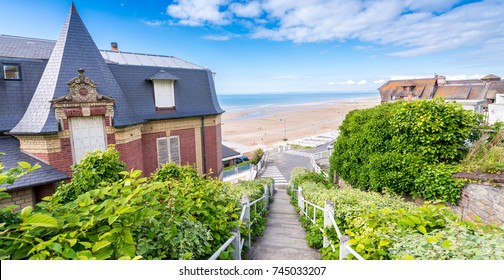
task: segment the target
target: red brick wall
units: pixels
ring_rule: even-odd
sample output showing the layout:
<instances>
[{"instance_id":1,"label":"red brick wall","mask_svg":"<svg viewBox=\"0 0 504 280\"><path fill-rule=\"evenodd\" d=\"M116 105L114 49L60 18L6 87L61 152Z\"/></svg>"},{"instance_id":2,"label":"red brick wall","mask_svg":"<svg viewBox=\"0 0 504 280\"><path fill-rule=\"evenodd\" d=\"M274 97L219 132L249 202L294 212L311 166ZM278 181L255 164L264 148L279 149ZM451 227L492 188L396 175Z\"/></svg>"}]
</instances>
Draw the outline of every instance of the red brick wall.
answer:
<instances>
[{"instance_id":1,"label":"red brick wall","mask_svg":"<svg viewBox=\"0 0 504 280\"><path fill-rule=\"evenodd\" d=\"M222 168L222 157L221 134L221 126L219 123L218 125L205 127L205 139L206 161L207 173L211 171L213 176L218 177L220 172Z\"/></svg>"},{"instance_id":2,"label":"red brick wall","mask_svg":"<svg viewBox=\"0 0 504 280\"><path fill-rule=\"evenodd\" d=\"M166 137L166 132L157 133L145 134L142 135L142 148L141 150L143 154L143 175L148 176L157 169L158 165L157 158L157 148L156 139L162 137Z\"/></svg>"},{"instance_id":3,"label":"red brick wall","mask_svg":"<svg viewBox=\"0 0 504 280\"><path fill-rule=\"evenodd\" d=\"M61 138L60 140L61 152L45 154L39 153L33 155L47 162L52 166L58 170L67 174L67 175L71 175L71 166L73 163L71 143L70 138Z\"/></svg>"},{"instance_id":4,"label":"red brick wall","mask_svg":"<svg viewBox=\"0 0 504 280\"><path fill-rule=\"evenodd\" d=\"M125 144L117 144L116 149L120 152L121 156L121 160L125 162L127 166L127 170L129 171L133 169L138 170L144 170L142 155L142 139L138 139ZM148 176L150 174L143 174Z\"/></svg>"},{"instance_id":5,"label":"red brick wall","mask_svg":"<svg viewBox=\"0 0 504 280\"><path fill-rule=\"evenodd\" d=\"M170 132L170 136L179 136L180 148L181 164L184 165L188 164L192 166L196 165L196 156L195 137L195 133L193 128L189 128L191 129L187 129L172 131Z\"/></svg>"},{"instance_id":6,"label":"red brick wall","mask_svg":"<svg viewBox=\"0 0 504 280\"><path fill-rule=\"evenodd\" d=\"M55 189L55 187L53 183L51 183L49 184L43 185L34 187L33 189L35 196L35 203L41 202L44 197L50 196L54 193Z\"/></svg>"}]
</instances>

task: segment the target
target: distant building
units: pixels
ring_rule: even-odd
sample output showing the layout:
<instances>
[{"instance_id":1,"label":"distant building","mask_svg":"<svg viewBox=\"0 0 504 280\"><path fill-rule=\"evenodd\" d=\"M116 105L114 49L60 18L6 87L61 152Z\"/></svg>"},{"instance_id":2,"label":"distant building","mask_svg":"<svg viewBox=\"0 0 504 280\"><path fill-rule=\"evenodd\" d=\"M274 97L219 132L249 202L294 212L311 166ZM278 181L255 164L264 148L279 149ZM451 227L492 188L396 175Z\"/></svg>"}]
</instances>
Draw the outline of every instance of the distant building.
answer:
<instances>
[{"instance_id":1,"label":"distant building","mask_svg":"<svg viewBox=\"0 0 504 280\"><path fill-rule=\"evenodd\" d=\"M241 157L242 155L241 153L230 148L224 145L222 145L222 157L223 167L235 166L236 164L236 159Z\"/></svg>"},{"instance_id":2,"label":"distant building","mask_svg":"<svg viewBox=\"0 0 504 280\"><path fill-rule=\"evenodd\" d=\"M435 97L441 97L446 100L453 100L459 103L464 107L479 112L487 112L488 105L495 103L496 95L504 93L504 83L500 77L490 74L480 79L462 80L448 80L443 76L437 75L433 78L400 80L392 80L387 82L378 89L380 93L382 103L389 102L401 99L409 100L422 99L431 99Z\"/></svg>"},{"instance_id":3,"label":"distant building","mask_svg":"<svg viewBox=\"0 0 504 280\"><path fill-rule=\"evenodd\" d=\"M200 173L211 173L215 176L220 176L222 171L221 120L223 111L220 107L215 92L213 73L208 69L174 57L120 52L116 43L112 43L112 51L99 51L73 4L57 41L0 35L0 128L0 151L7 154L0 159L7 168L15 166L17 160L43 164L43 168L34 172L14 185L3 185L14 197L18 196L17 192L24 191L26 197L31 197L30 203L38 201L42 195L53 191L56 182L71 175L70 167L81 159L88 151L103 150L110 144L115 144L129 170L140 169L147 176L165 162L194 165ZM29 198L23 198L24 205Z\"/></svg>"}]
</instances>

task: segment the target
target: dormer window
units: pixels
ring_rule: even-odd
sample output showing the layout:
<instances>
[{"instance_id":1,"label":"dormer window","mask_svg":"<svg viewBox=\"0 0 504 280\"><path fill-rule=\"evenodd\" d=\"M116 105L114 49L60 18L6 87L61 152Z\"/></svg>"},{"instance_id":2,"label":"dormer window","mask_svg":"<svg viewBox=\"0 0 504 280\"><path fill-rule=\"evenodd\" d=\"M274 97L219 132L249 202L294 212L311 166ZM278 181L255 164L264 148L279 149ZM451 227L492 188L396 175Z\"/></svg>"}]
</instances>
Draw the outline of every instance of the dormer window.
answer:
<instances>
[{"instance_id":1,"label":"dormer window","mask_svg":"<svg viewBox=\"0 0 504 280\"><path fill-rule=\"evenodd\" d=\"M153 80L154 91L156 108L171 108L175 107L174 88L174 81L158 80Z\"/></svg>"},{"instance_id":2,"label":"dormer window","mask_svg":"<svg viewBox=\"0 0 504 280\"><path fill-rule=\"evenodd\" d=\"M179 80L179 78L175 76L170 74L163 70L160 71L148 79L152 81L153 84L155 105L156 109L175 109L175 93L174 88L175 81Z\"/></svg>"},{"instance_id":3,"label":"dormer window","mask_svg":"<svg viewBox=\"0 0 504 280\"><path fill-rule=\"evenodd\" d=\"M16 64L3 64L2 67L2 71L3 79L6 80L21 80L21 75L20 66Z\"/></svg>"}]
</instances>

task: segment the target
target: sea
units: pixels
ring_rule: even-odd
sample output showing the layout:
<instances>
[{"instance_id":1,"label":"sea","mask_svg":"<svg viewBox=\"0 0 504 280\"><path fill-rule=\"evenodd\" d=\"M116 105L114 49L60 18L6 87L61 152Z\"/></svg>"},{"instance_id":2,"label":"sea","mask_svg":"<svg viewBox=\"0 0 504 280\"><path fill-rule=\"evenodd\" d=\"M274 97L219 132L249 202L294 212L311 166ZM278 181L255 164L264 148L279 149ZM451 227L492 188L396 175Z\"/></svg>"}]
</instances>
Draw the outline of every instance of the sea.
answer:
<instances>
[{"instance_id":1,"label":"sea","mask_svg":"<svg viewBox=\"0 0 504 280\"><path fill-rule=\"evenodd\" d=\"M231 94L229 93L217 95L221 108L228 112L260 107L281 107L302 104L316 103L337 100L354 100L362 98L379 97L379 91L373 91L371 92L320 92L314 92L278 93L258 93L236 94Z\"/></svg>"}]
</instances>

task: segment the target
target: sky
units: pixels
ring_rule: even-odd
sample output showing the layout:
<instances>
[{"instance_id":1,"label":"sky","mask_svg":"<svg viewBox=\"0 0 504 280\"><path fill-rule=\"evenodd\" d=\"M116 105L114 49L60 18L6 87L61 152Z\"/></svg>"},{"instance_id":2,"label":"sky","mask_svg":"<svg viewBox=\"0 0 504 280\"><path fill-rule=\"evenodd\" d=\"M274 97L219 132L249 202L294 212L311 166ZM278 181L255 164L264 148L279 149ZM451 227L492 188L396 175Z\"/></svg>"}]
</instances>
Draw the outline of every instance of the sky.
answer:
<instances>
[{"instance_id":1,"label":"sky","mask_svg":"<svg viewBox=\"0 0 504 280\"><path fill-rule=\"evenodd\" d=\"M170 1L148 0L139 1L127 0L74 0L78 11L99 49L110 49L110 42L117 42L121 51L174 56L208 68L216 73L216 87L218 94L235 93L306 92L359 92L374 91L389 79L432 77L436 74L445 75L449 79L479 78L489 73L504 76L504 0L475 1L437 0L257 0L250 1L230 0L182 0ZM67 0L0 0L0 34L57 40L72 2Z\"/></svg>"}]
</instances>

